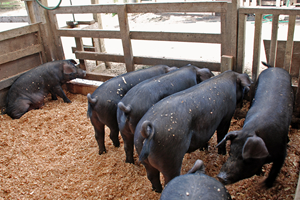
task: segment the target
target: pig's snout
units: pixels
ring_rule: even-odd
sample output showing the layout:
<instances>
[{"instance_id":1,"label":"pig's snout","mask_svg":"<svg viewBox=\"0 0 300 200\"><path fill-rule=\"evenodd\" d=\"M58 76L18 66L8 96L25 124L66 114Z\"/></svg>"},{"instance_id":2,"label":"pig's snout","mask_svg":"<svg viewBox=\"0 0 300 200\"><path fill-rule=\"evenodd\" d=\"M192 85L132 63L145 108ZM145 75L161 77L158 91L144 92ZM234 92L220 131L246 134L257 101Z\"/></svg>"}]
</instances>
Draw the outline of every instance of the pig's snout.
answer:
<instances>
[{"instance_id":1,"label":"pig's snout","mask_svg":"<svg viewBox=\"0 0 300 200\"><path fill-rule=\"evenodd\" d=\"M84 78L86 75L86 71L84 70L82 71Z\"/></svg>"},{"instance_id":2,"label":"pig's snout","mask_svg":"<svg viewBox=\"0 0 300 200\"><path fill-rule=\"evenodd\" d=\"M220 172L217 176L218 179L222 184L227 185L228 183L227 177L227 173L225 172Z\"/></svg>"}]
</instances>

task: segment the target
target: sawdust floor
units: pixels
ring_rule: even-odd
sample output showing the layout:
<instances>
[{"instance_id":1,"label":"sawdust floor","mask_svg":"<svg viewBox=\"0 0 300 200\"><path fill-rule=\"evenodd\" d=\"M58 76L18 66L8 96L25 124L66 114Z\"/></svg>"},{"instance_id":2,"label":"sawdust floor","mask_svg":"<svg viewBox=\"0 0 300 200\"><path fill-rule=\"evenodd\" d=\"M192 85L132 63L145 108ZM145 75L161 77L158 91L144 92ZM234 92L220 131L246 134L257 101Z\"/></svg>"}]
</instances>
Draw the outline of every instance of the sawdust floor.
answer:
<instances>
[{"instance_id":1,"label":"sawdust floor","mask_svg":"<svg viewBox=\"0 0 300 200\"><path fill-rule=\"evenodd\" d=\"M66 105L60 98L58 101L46 100L44 106L38 110L33 110L25 114L21 119L13 120L7 115L0 116L0 198L7 199L144 199L159 199L160 195L151 190L151 185L146 176L146 172L142 164L128 164L124 162L125 158L122 138L120 148L115 148L108 136L109 129L106 129L106 142L107 154L98 155L98 147L95 140L93 127L87 117L87 101L86 96L67 93L72 103ZM282 199L293 200L298 180L300 147L299 131L292 129L289 134L290 140L287 158L274 187L268 190L260 189L259 184L267 175L271 165L266 165L264 169L264 176L255 176L232 185L226 186L233 199ZM215 148L216 142L216 137L212 137L208 151L197 151L186 155L183 162L182 173L186 173L193 165L196 159L202 159L206 166L206 174L215 177L218 173L221 166L226 160L226 156L219 156ZM233 120L230 130L241 129L244 120Z\"/></svg>"}]
</instances>

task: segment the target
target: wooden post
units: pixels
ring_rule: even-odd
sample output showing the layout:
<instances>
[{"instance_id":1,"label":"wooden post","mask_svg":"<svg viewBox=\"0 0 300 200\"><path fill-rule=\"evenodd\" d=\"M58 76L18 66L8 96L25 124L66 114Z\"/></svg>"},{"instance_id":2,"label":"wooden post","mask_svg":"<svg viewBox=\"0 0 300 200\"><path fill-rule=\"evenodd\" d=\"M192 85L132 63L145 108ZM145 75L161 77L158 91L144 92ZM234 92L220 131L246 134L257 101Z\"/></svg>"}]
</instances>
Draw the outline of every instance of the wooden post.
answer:
<instances>
[{"instance_id":1,"label":"wooden post","mask_svg":"<svg viewBox=\"0 0 300 200\"><path fill-rule=\"evenodd\" d=\"M92 38L92 41L94 46L96 50L96 52L106 53L106 51L104 43L104 39L100 38ZM103 29L102 23L101 14L95 13L93 13L93 18L97 24L98 25L98 29ZM111 66L109 62L104 62L106 69L111 69ZM99 0L91 0L91 4L99 4ZM98 65L102 62L96 61L96 64Z\"/></svg>"},{"instance_id":2,"label":"wooden post","mask_svg":"<svg viewBox=\"0 0 300 200\"><path fill-rule=\"evenodd\" d=\"M244 66L245 48L245 43L246 37L245 39L246 25L246 16L244 13L240 13L242 14L239 14L238 31L238 40L237 47L238 45L237 56L237 66L235 70L236 71L239 73L242 73L244 70Z\"/></svg>"},{"instance_id":3,"label":"wooden post","mask_svg":"<svg viewBox=\"0 0 300 200\"><path fill-rule=\"evenodd\" d=\"M50 24L47 11L39 5L33 0L24 0L26 8L28 14L29 24L41 22L43 23L39 26L41 34L40 34L45 51L46 62L47 62L58 59L56 55L56 52L63 52L63 49L57 50L58 47L54 45L52 41L53 39L53 34L50 27ZM40 1L43 5L48 6L47 1L48 0L42 0Z\"/></svg>"},{"instance_id":4,"label":"wooden post","mask_svg":"<svg viewBox=\"0 0 300 200\"><path fill-rule=\"evenodd\" d=\"M229 70L233 70L233 56L223 55L222 54L221 61L221 73L223 73L225 71Z\"/></svg>"},{"instance_id":5,"label":"wooden post","mask_svg":"<svg viewBox=\"0 0 300 200\"><path fill-rule=\"evenodd\" d=\"M227 3L228 7L227 5L226 28L227 35L226 40L228 41L226 45L228 46L228 52L224 53L227 55L229 55L233 56L233 70L236 71L237 71L237 51L238 31L238 10L240 6L240 0L232 0L232 2L231 3Z\"/></svg>"},{"instance_id":6,"label":"wooden post","mask_svg":"<svg viewBox=\"0 0 300 200\"><path fill-rule=\"evenodd\" d=\"M255 13L255 30L254 41L253 56L252 73L252 79L254 82L256 81L259 74L260 59L261 41L262 23L262 14L256 13Z\"/></svg>"},{"instance_id":7,"label":"wooden post","mask_svg":"<svg viewBox=\"0 0 300 200\"><path fill-rule=\"evenodd\" d=\"M279 14L275 14L273 15L272 24L272 31L271 40L270 49L269 60L269 64L274 67L277 67L275 66L276 64L277 48L277 40L278 30Z\"/></svg>"},{"instance_id":8,"label":"wooden post","mask_svg":"<svg viewBox=\"0 0 300 200\"><path fill-rule=\"evenodd\" d=\"M59 28L58 25L57 19L55 14L52 14L51 11L46 11L48 12L50 28L52 31L53 37L53 41L51 41L53 46L55 47L53 53L53 59L56 60L64 60L65 58L64 52L62 47L62 43L61 39L59 35L57 35L57 31L55 31Z\"/></svg>"},{"instance_id":9,"label":"wooden post","mask_svg":"<svg viewBox=\"0 0 300 200\"><path fill-rule=\"evenodd\" d=\"M127 72L133 71L135 70L133 56L132 47L131 43L129 26L127 14L126 5L125 3L124 5L119 7L118 12L118 16L120 28L121 37L122 41L124 56Z\"/></svg>"}]
</instances>

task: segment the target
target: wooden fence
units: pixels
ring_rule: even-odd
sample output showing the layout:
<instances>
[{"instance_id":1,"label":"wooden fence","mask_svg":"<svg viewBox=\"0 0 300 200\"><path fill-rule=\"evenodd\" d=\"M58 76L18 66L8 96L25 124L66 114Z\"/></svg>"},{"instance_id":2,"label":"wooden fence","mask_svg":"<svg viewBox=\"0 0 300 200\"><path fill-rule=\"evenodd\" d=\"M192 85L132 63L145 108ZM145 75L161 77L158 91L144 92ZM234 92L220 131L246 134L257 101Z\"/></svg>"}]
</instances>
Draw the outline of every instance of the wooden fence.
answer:
<instances>
[{"instance_id":1,"label":"wooden fence","mask_svg":"<svg viewBox=\"0 0 300 200\"><path fill-rule=\"evenodd\" d=\"M40 23L36 24L30 25L24 27L10 30L9 31L1 32L0 37L0 47L1 45L0 54L0 108L5 105L5 98L9 88L14 81L16 79L23 73L29 70L38 66L46 61L42 39L40 35Z\"/></svg>"},{"instance_id":2,"label":"wooden fence","mask_svg":"<svg viewBox=\"0 0 300 200\"><path fill-rule=\"evenodd\" d=\"M62 7L48 12L52 27L56 40L56 46L62 46L60 36L72 37L76 37L76 50L75 52L76 58L80 59L82 68L85 68L83 60L96 60L110 62L116 62L125 63L127 71L133 71L135 64L153 65L162 63L167 65L178 66L182 66L188 64L192 64L197 66L206 67L213 71L225 71L222 69L230 69L235 58L236 46L236 29L231 28L235 26L231 22L236 22L236 10L234 10L235 4L224 2L187 2L185 3L152 3L130 4L97 5L87 6L72 6ZM131 31L129 26L127 13L165 13L167 12L191 12L195 13L204 12L216 12L220 13L220 20L221 32L218 34L191 33L177 32ZM221 63L205 62L194 60L184 60L134 56L132 51L131 40L144 40L167 41L193 42L219 44L221 45L221 56L223 57ZM87 27L83 29L75 29L58 26L56 14L66 14L70 13L78 14L91 13L117 13L120 27L120 30L106 30L94 29ZM122 41L124 55L119 55L85 51L82 42L82 37L93 38L100 38L121 39ZM63 51L58 53L63 55ZM88 73L87 78L90 78Z\"/></svg>"},{"instance_id":3,"label":"wooden fence","mask_svg":"<svg viewBox=\"0 0 300 200\"><path fill-rule=\"evenodd\" d=\"M235 70L238 72L244 72L245 44L246 37L245 36L246 18L248 14L255 14L255 29L253 50L252 67L252 80L255 82L260 73L259 68L261 60L260 61L261 42L263 15L266 14L272 14L272 21L271 42L265 42L265 46L267 54L267 60L270 65L283 68L289 72L292 77L298 78L295 94L295 102L294 113L296 117L300 117L300 89L299 84L300 78L299 74L300 64L299 66L300 60L299 53L300 55L300 49L299 42L294 41L295 26L296 22L296 17L300 15L300 8L283 8L249 7L245 8L239 8L238 41L237 67ZM288 15L289 19L288 25L287 40L283 42L277 40L278 35L279 15Z\"/></svg>"}]
</instances>

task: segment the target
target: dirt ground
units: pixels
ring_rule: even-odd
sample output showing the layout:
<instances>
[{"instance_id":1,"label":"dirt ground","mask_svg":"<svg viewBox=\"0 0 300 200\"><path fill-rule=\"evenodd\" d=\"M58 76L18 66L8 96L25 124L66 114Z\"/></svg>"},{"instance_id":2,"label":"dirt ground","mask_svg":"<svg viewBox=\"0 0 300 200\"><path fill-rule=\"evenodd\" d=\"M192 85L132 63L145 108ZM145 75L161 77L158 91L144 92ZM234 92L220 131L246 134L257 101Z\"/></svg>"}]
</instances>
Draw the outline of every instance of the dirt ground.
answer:
<instances>
[{"instance_id":1,"label":"dirt ground","mask_svg":"<svg viewBox=\"0 0 300 200\"><path fill-rule=\"evenodd\" d=\"M143 165L137 163L137 156L135 152L135 164L125 164L125 156L122 138L120 137L121 144L120 148L114 147L109 137L109 129L106 128L105 144L108 152L98 156L98 147L94 135L93 127L87 117L87 98L83 95L67 93L68 98L73 102L69 104L65 103L60 99L52 102L50 95L41 109L30 111L19 119L13 120L7 115L0 115L0 199L138 199L159 199L160 195L152 191L150 182L147 178ZM257 176L226 186L233 199L239 200L252 199L276 199L293 200L297 184L299 171L299 159L300 151L298 147L300 142L299 130L291 129L289 135L290 139L287 158L273 188L266 190L261 188L260 184L268 174L271 164L265 165L262 176ZM182 174L186 173L193 165L197 159L202 159L206 167L206 173L215 178L227 156L217 155L215 135L210 141L208 151L197 151L185 155L182 167ZM230 130L241 129L244 119L238 120L232 119Z\"/></svg>"}]
</instances>

